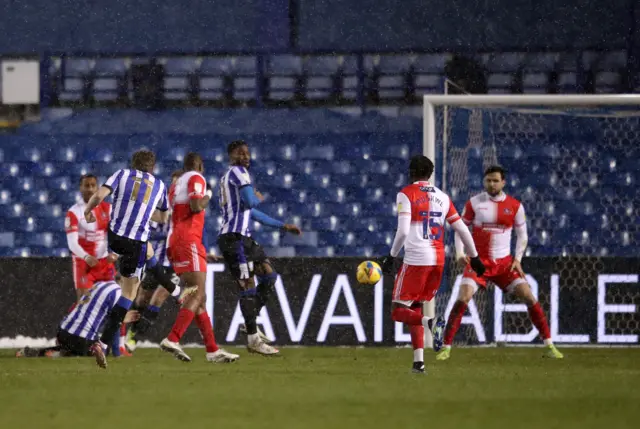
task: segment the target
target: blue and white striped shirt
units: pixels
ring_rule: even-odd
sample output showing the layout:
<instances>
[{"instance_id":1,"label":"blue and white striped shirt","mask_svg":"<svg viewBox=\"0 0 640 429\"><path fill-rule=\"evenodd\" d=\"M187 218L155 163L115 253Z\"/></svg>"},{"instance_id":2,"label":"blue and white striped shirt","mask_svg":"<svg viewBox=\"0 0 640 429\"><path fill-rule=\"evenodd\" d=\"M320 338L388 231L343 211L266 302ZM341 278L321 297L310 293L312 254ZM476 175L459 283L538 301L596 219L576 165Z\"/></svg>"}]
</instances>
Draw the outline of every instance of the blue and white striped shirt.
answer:
<instances>
[{"instance_id":1,"label":"blue and white striped shirt","mask_svg":"<svg viewBox=\"0 0 640 429\"><path fill-rule=\"evenodd\" d=\"M61 329L71 334L93 341L98 339L103 324L108 314L115 305L121 296L121 288L115 281L107 281L105 282L96 282L88 295L85 295L72 311L63 319L60 325Z\"/></svg>"},{"instance_id":2,"label":"blue and white striped shirt","mask_svg":"<svg viewBox=\"0 0 640 429\"><path fill-rule=\"evenodd\" d=\"M151 221L150 224L150 235L149 240L151 244L157 260L165 267L170 267L170 263L167 254L167 246L168 244L167 237L170 227L170 221L164 224Z\"/></svg>"},{"instance_id":3,"label":"blue and white striped shirt","mask_svg":"<svg viewBox=\"0 0 640 429\"><path fill-rule=\"evenodd\" d=\"M103 184L112 190L113 200L111 215L110 228L112 232L119 236L139 241L146 242L149 234L149 223L155 209L165 212L168 208L165 184L151 174L133 169L121 169L116 172Z\"/></svg>"},{"instance_id":4,"label":"blue and white striped shirt","mask_svg":"<svg viewBox=\"0 0 640 429\"><path fill-rule=\"evenodd\" d=\"M245 186L251 185L251 178L246 168L239 166L231 166L225 175L219 181L220 195L219 199L222 215L222 224L219 234L232 233L239 233L246 236L250 236L250 226L251 212L250 208L244 205L241 198L240 189Z\"/></svg>"}]
</instances>

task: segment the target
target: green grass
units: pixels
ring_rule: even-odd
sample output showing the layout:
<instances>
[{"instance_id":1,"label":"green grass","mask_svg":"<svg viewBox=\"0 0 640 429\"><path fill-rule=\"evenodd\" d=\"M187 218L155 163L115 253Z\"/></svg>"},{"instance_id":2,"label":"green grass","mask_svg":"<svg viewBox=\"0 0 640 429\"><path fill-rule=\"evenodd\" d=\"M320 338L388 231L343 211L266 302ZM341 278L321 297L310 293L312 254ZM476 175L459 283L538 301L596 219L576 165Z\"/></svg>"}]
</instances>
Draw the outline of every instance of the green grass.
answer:
<instances>
[{"instance_id":1,"label":"green grass","mask_svg":"<svg viewBox=\"0 0 640 429\"><path fill-rule=\"evenodd\" d=\"M433 352L426 352L428 375L422 376L410 374L411 354L410 349L363 349L301 348L281 350L283 357L271 359L250 355L240 348L241 360L231 365L210 364L204 362L204 349L189 350L194 361L186 365L155 349L139 350L134 358L110 359L108 371L99 369L90 358L46 359L15 359L9 350L0 352L0 428L124 428L283 428L324 429L351 428L488 428L591 428L606 429L640 427L640 349L566 349L564 361L542 360L540 349L489 348L479 349L455 349L449 362L435 362Z\"/></svg>"}]
</instances>

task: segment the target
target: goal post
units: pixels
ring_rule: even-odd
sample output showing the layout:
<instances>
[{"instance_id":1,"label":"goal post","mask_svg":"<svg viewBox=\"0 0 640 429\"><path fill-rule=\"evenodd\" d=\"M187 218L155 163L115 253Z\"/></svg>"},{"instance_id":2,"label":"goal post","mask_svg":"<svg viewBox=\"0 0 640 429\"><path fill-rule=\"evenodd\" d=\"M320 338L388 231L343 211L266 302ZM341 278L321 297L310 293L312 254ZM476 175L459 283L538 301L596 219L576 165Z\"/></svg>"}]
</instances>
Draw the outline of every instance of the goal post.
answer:
<instances>
[{"instance_id":1,"label":"goal post","mask_svg":"<svg viewBox=\"0 0 640 429\"><path fill-rule=\"evenodd\" d=\"M528 256L571 256L575 255L601 257L621 252L609 244L616 240L633 240L637 235L634 224L625 225L637 213L632 203L625 202L609 174L617 173L633 170L629 163L639 161L625 158L625 150L640 156L640 119L640 94L574 95L465 95L425 95L423 99L423 153L435 163L433 182L451 196L458 211L470 196L482 190L482 171L489 165L498 163L508 170L506 191L522 200L530 223ZM606 234L593 231L590 236L598 240L576 242L590 235L589 227L563 230L552 221L562 222L572 204L591 208L593 213L606 213L605 204L616 206L606 220L608 227ZM444 293L424 306L425 315L433 317L437 313L445 317L450 308L460 270L449 259ZM593 197L604 195L603 186L613 190L616 196L605 203ZM453 257L453 232L449 227L446 239L448 257ZM494 315L486 303L477 302L478 312L489 318ZM524 331L528 330L526 317L515 324ZM621 177L629 185L636 185L634 177ZM610 155L610 171L601 158ZM571 274L576 272L567 264L566 273ZM427 335L427 344L431 345L431 337Z\"/></svg>"}]
</instances>

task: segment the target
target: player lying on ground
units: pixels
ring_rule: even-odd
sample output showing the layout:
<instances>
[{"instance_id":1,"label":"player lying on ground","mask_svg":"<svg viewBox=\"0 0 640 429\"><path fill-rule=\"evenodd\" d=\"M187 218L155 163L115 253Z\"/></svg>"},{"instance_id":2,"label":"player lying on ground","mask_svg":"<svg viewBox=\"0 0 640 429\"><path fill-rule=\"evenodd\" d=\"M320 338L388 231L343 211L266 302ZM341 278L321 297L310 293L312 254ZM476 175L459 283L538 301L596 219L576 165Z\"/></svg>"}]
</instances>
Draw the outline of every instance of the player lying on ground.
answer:
<instances>
[{"instance_id":1,"label":"player lying on ground","mask_svg":"<svg viewBox=\"0 0 640 429\"><path fill-rule=\"evenodd\" d=\"M472 228L474 242L479 250L480 257L487 269L483 275L474 272L469 265L462 248L460 238L456 233L456 258L459 264L465 267L458 297L449 316L445 333L444 346L435 358L445 360L449 358L453 341L469 302L479 287L485 288L488 280L507 293L511 293L527 305L530 319L539 332L546 347L544 356L552 358L564 358L552 343L549 327L543 311L526 280L520 263L527 247L527 228L524 207L519 201L503 192L505 184L505 170L499 166L491 166L484 173L484 192L473 197L466 203L461 219ZM516 232L516 242L515 259L511 255L511 235L514 228Z\"/></svg>"},{"instance_id":2,"label":"player lying on ground","mask_svg":"<svg viewBox=\"0 0 640 429\"><path fill-rule=\"evenodd\" d=\"M384 259L382 268L385 273L394 274L394 261L404 246L404 257L402 266L397 272L392 297L391 320L409 325L413 349L413 373L424 373L424 327L432 330L434 350L438 351L442 345L444 321L440 316L433 319L424 316L422 310L424 302L432 300L440 286L445 262L444 239L444 224L446 220L460 236L470 254L473 267L481 276L485 268L479 258L470 233L460 218L449 196L429 182L435 166L430 159L421 155L412 157L409 167L409 185L403 188L397 195L398 227L389 256Z\"/></svg>"},{"instance_id":3,"label":"player lying on ground","mask_svg":"<svg viewBox=\"0 0 640 429\"><path fill-rule=\"evenodd\" d=\"M184 160L184 172L170 189L169 198L172 209L171 228L168 238L168 257L184 288L195 288L195 292L186 296L169 335L159 343L162 350L170 353L180 360L190 363L191 359L179 345L180 340L194 318L204 340L207 362L226 363L236 361L240 357L217 347L210 318L206 310L205 290L207 270L207 254L203 241L203 232L205 217L205 212L211 197L211 193L202 174L204 170L202 158L197 153L188 153Z\"/></svg>"},{"instance_id":4,"label":"player lying on ground","mask_svg":"<svg viewBox=\"0 0 640 429\"><path fill-rule=\"evenodd\" d=\"M96 281L102 281L113 280L115 275L115 268L114 263L118 256L108 253L107 238L107 232L110 218L111 204L102 201L92 212L97 221L89 224L84 217L84 211L88 202L97 189L97 177L92 174L86 174L80 177L79 187L82 200L70 207L65 216L65 229L68 247L71 253L74 283L78 300L89 291Z\"/></svg>"},{"instance_id":5,"label":"player lying on ground","mask_svg":"<svg viewBox=\"0 0 640 429\"><path fill-rule=\"evenodd\" d=\"M155 155L146 149L133 153L131 168L118 170L98 190L91 198L84 212L85 219L90 223L97 221L92 212L109 194L113 193L112 213L108 233L108 244L111 251L119 256L119 271L122 276L122 295L110 314L103 333L102 344L97 343L96 347L103 346L102 351L94 350L98 365L106 365L106 358L104 354L105 342L109 341L120 330L120 326L136 295L138 286L145 268L150 221L166 223L166 212L168 208L165 184L151 174L155 166Z\"/></svg>"},{"instance_id":6,"label":"player lying on ground","mask_svg":"<svg viewBox=\"0 0 640 429\"><path fill-rule=\"evenodd\" d=\"M100 347L98 338L110 311L115 307L121 296L121 286L115 281L100 281L95 283L89 294L83 296L76 306L60 323L56 338L57 346L39 349L26 348L16 354L18 356L50 356L55 353L61 356L93 356L104 361L100 366L105 369L107 365L102 347ZM132 322L138 319L139 315L137 311L128 311L124 318L125 323ZM98 356L95 355L98 349Z\"/></svg>"},{"instance_id":7,"label":"player lying on ground","mask_svg":"<svg viewBox=\"0 0 640 429\"><path fill-rule=\"evenodd\" d=\"M228 144L228 153L230 164L228 171L222 176L219 183L220 191L219 203L223 220L217 243L226 264L240 287L240 308L244 318L247 332L247 347L249 351L265 355L277 355L279 351L265 342L258 333L256 319L261 309L267 302L276 282L277 274L273 268L262 247L250 237L250 222L252 218L266 225L297 235L301 235L301 231L297 226L283 223L270 217L256 209L262 199L254 191L248 170L251 158L248 145L244 141L238 140ZM256 288L253 278L255 273L259 282Z\"/></svg>"}]
</instances>

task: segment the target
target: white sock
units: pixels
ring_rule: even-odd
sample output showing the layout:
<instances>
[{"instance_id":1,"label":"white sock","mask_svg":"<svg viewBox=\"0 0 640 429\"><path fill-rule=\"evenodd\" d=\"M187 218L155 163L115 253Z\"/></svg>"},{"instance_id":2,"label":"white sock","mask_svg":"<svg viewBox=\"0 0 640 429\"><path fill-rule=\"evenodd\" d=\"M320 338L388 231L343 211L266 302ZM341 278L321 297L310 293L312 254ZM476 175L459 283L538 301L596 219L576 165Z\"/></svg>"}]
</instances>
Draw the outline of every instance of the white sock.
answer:
<instances>
[{"instance_id":1,"label":"white sock","mask_svg":"<svg viewBox=\"0 0 640 429\"><path fill-rule=\"evenodd\" d=\"M251 343L257 342L259 340L259 336L256 332L255 334L249 334L248 337L248 341Z\"/></svg>"},{"instance_id":2,"label":"white sock","mask_svg":"<svg viewBox=\"0 0 640 429\"><path fill-rule=\"evenodd\" d=\"M549 338L544 340L544 345L547 346L552 345L553 343L551 339L552 338Z\"/></svg>"},{"instance_id":3,"label":"white sock","mask_svg":"<svg viewBox=\"0 0 640 429\"><path fill-rule=\"evenodd\" d=\"M426 316L423 316L422 321L423 326L428 329L430 329L429 322L429 321L433 319Z\"/></svg>"},{"instance_id":4,"label":"white sock","mask_svg":"<svg viewBox=\"0 0 640 429\"><path fill-rule=\"evenodd\" d=\"M424 362L424 356L423 358L424 353L424 349L420 348L418 349L414 349L413 352L413 358L414 362Z\"/></svg>"}]
</instances>

